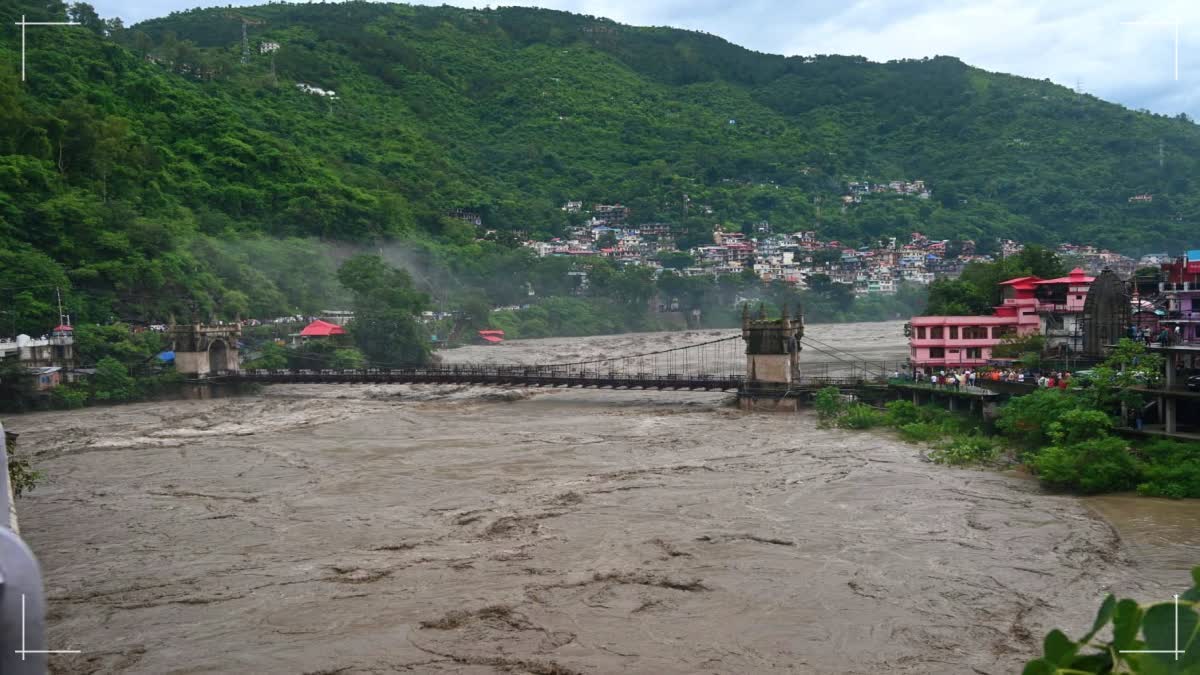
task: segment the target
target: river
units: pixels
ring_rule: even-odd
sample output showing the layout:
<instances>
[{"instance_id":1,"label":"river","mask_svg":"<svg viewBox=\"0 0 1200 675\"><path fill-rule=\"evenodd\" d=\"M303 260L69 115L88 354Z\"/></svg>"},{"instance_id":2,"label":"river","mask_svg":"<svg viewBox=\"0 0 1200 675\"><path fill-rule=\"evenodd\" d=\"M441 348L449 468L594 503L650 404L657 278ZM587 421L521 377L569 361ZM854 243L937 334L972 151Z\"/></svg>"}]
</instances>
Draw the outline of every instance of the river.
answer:
<instances>
[{"instance_id":1,"label":"river","mask_svg":"<svg viewBox=\"0 0 1200 675\"><path fill-rule=\"evenodd\" d=\"M6 421L48 480L20 503L23 532L43 563L49 599L52 649L80 648L82 655L51 657L56 672L173 672L340 673L392 672L677 673L1012 673L1038 651L1043 633L1055 626L1081 634L1107 591L1164 599L1187 582L1187 567L1200 559L1196 502L1053 495L1022 476L940 467L888 433L819 429L811 415L741 413L723 393L492 389L471 387L280 385L240 398L159 402L17 416ZM447 361L535 362L623 354L714 339L710 331L523 341L444 352ZM880 361L904 358L905 340L894 323L809 327L810 336Z\"/></svg>"}]
</instances>

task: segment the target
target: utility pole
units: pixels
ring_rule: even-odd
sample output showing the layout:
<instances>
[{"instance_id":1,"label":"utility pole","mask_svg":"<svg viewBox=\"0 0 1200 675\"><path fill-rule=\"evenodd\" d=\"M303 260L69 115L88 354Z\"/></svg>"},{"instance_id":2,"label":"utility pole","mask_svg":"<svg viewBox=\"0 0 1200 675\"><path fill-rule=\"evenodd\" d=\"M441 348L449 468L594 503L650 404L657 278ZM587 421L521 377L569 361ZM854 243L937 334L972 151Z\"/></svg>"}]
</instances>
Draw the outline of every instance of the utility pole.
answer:
<instances>
[{"instance_id":1,"label":"utility pole","mask_svg":"<svg viewBox=\"0 0 1200 675\"><path fill-rule=\"evenodd\" d=\"M56 292L58 308L59 318L59 325L66 325L67 322L64 320L64 316L62 302L61 292L60 287L56 286Z\"/></svg>"},{"instance_id":2,"label":"utility pole","mask_svg":"<svg viewBox=\"0 0 1200 675\"><path fill-rule=\"evenodd\" d=\"M242 43L241 65L248 64L250 59L250 52L247 29L248 25L263 25L265 21L251 18L237 12L228 11L223 13L224 17L241 21Z\"/></svg>"},{"instance_id":3,"label":"utility pole","mask_svg":"<svg viewBox=\"0 0 1200 675\"><path fill-rule=\"evenodd\" d=\"M81 24L74 22L29 22L25 20L25 15L21 15L21 21L14 24L21 26L21 78L22 82L26 81L26 26L77 26Z\"/></svg>"}]
</instances>

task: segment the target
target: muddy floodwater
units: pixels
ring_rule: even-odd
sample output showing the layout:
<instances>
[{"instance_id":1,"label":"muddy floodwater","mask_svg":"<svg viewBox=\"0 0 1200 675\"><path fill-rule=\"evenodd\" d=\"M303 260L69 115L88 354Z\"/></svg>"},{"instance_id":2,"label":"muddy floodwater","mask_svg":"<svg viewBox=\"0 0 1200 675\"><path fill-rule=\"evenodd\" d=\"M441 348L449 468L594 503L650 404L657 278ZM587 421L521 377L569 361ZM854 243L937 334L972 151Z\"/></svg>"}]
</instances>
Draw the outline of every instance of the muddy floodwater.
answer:
<instances>
[{"instance_id":1,"label":"muddy floodwater","mask_svg":"<svg viewBox=\"0 0 1200 675\"><path fill-rule=\"evenodd\" d=\"M729 395L710 393L389 386L280 385L240 398L159 402L6 419L48 480L20 503L23 532L43 564L48 593L51 649L82 649L82 655L51 657L56 672L231 673L529 672L534 673L1017 673L1052 626L1083 633L1106 591L1163 599L1186 583L1186 565L1200 557L1193 504L1119 497L1090 500L1046 493L1026 477L937 466L889 434L818 429L811 414L747 414L729 406ZM447 351L448 361L496 360L514 363L614 355L713 339L707 330L688 333L540 340ZM809 327L810 335L881 360L905 356L899 323Z\"/></svg>"}]
</instances>

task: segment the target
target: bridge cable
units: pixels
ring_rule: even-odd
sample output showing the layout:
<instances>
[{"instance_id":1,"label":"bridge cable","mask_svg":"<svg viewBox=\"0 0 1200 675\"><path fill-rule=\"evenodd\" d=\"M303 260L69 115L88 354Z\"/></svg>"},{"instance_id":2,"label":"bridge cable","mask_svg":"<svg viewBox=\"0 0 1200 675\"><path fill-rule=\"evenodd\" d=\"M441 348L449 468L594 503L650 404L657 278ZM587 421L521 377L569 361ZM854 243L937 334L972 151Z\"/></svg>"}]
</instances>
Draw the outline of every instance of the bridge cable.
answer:
<instances>
[{"instance_id":1,"label":"bridge cable","mask_svg":"<svg viewBox=\"0 0 1200 675\"><path fill-rule=\"evenodd\" d=\"M859 355L852 353L811 337L802 338L802 343L807 343L812 348L845 363L860 367L866 372L870 372L870 366L873 362L862 359ZM832 352L822 349L816 345L822 345L830 350L838 352L847 356L853 357L853 361L842 359ZM878 363L881 376L886 374L886 370L882 361Z\"/></svg>"}]
</instances>

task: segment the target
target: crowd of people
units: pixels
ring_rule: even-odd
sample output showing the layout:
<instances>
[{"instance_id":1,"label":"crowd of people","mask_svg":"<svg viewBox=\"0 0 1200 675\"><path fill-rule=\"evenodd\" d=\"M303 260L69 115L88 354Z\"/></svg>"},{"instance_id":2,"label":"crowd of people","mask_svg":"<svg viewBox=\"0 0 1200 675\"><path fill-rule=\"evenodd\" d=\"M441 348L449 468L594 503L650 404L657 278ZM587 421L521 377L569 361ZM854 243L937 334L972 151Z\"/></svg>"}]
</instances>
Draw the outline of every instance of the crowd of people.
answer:
<instances>
[{"instance_id":1,"label":"crowd of people","mask_svg":"<svg viewBox=\"0 0 1200 675\"><path fill-rule=\"evenodd\" d=\"M983 381L1034 384L1040 387L1065 389L1070 385L1071 373L1053 371L1042 373L1016 368L981 368L975 369L968 368L963 369L915 371L910 375L894 372L894 379L909 379L919 384L927 383L933 386L960 390L963 386L974 386Z\"/></svg>"},{"instance_id":2,"label":"crowd of people","mask_svg":"<svg viewBox=\"0 0 1200 675\"><path fill-rule=\"evenodd\" d=\"M1181 326L1177 325L1172 329L1165 325L1160 327L1157 331L1137 325L1131 325L1128 330L1128 336L1133 340L1137 342L1142 342L1149 347L1153 342L1165 346L1182 343L1182 333Z\"/></svg>"}]
</instances>

